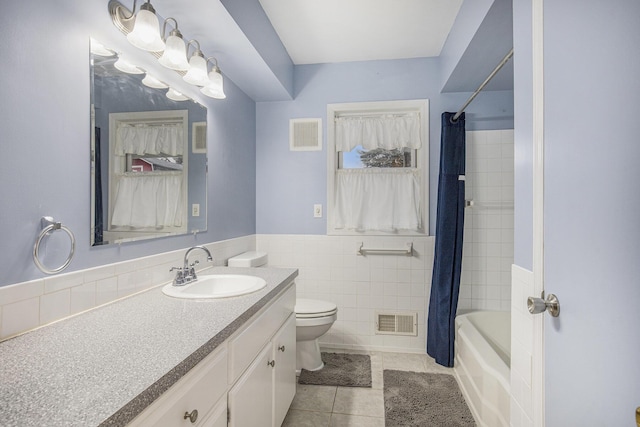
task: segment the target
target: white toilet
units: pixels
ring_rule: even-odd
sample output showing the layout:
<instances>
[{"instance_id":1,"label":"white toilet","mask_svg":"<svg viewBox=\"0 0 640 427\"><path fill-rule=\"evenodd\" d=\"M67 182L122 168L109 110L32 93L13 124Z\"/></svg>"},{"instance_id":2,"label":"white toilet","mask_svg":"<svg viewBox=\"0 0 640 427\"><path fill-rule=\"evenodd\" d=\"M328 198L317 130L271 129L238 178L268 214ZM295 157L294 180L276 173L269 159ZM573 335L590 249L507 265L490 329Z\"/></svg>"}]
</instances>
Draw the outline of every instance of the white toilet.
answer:
<instances>
[{"instance_id":1,"label":"white toilet","mask_svg":"<svg viewBox=\"0 0 640 427\"><path fill-rule=\"evenodd\" d=\"M299 373L301 369L313 371L322 369L324 365L321 356L318 339L329 330L337 318L337 308L336 304L326 301L300 298L296 300L295 310L296 314L296 369ZM228 267L259 267L267 264L267 254L263 252L250 251L228 259Z\"/></svg>"}]
</instances>

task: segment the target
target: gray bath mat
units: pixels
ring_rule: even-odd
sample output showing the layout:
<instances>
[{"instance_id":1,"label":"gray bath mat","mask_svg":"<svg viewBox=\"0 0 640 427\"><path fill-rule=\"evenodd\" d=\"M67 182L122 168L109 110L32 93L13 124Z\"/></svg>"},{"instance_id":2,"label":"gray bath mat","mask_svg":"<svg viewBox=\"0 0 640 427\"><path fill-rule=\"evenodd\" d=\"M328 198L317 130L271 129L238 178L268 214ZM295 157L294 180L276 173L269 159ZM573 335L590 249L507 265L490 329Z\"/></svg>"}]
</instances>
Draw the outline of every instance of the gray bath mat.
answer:
<instances>
[{"instance_id":1,"label":"gray bath mat","mask_svg":"<svg viewBox=\"0 0 640 427\"><path fill-rule=\"evenodd\" d=\"M390 370L384 370L383 375L384 388L385 422L385 427L406 426L428 426L467 427L476 426L474 419L458 387L456 380L452 375L444 374L421 373Z\"/></svg>"},{"instance_id":2,"label":"gray bath mat","mask_svg":"<svg viewBox=\"0 0 640 427\"><path fill-rule=\"evenodd\" d=\"M324 368L318 371L309 371L302 369L297 383L301 384L326 385L356 387L371 387L371 366L370 357L366 355L342 353L331 353L321 352L322 359L325 364Z\"/></svg>"}]
</instances>

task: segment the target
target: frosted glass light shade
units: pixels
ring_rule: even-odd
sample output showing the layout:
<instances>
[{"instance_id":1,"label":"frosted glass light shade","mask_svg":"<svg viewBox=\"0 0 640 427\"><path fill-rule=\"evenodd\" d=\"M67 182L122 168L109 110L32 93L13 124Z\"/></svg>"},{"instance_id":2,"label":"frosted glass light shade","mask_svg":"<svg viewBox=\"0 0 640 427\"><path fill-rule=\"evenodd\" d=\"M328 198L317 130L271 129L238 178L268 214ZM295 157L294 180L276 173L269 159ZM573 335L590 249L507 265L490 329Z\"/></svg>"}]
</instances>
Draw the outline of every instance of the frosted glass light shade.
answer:
<instances>
[{"instance_id":1,"label":"frosted glass light shade","mask_svg":"<svg viewBox=\"0 0 640 427\"><path fill-rule=\"evenodd\" d=\"M164 66L171 69L179 71L187 71L189 68L189 63L186 57L186 49L184 39L172 33L166 40L166 46L163 55L159 58L159 62Z\"/></svg>"},{"instance_id":2,"label":"frosted glass light shade","mask_svg":"<svg viewBox=\"0 0 640 427\"><path fill-rule=\"evenodd\" d=\"M103 45L95 39L91 38L90 41L90 49L91 53L97 55L107 57L113 56L115 53L109 49L108 49Z\"/></svg>"},{"instance_id":3,"label":"frosted glass light shade","mask_svg":"<svg viewBox=\"0 0 640 427\"><path fill-rule=\"evenodd\" d=\"M225 99L226 95L224 94L223 85L223 78L218 68L216 66L209 74L210 83L202 88L201 91L204 95L214 98L219 99Z\"/></svg>"},{"instance_id":4,"label":"frosted glass light shade","mask_svg":"<svg viewBox=\"0 0 640 427\"><path fill-rule=\"evenodd\" d=\"M207 73L207 66L206 61L203 56L197 55L199 54L195 54L190 58L189 63L190 67L187 73L183 77L184 81L190 84L198 86L204 86L209 83L209 79Z\"/></svg>"},{"instance_id":5,"label":"frosted glass light shade","mask_svg":"<svg viewBox=\"0 0 640 427\"><path fill-rule=\"evenodd\" d=\"M145 86L156 89L165 89L169 86L147 73L145 77L142 80L142 82Z\"/></svg>"},{"instance_id":6,"label":"frosted glass light shade","mask_svg":"<svg viewBox=\"0 0 640 427\"><path fill-rule=\"evenodd\" d=\"M134 27L133 31L127 35L127 40L133 45L143 50L154 52L164 51L165 44L161 38L159 31L159 22L155 13L149 10L143 9L141 8L136 15Z\"/></svg>"},{"instance_id":7,"label":"frosted glass light shade","mask_svg":"<svg viewBox=\"0 0 640 427\"><path fill-rule=\"evenodd\" d=\"M125 60L121 55L115 63L114 62L114 67L119 70L126 73L131 74L141 74L144 72L143 71L126 60Z\"/></svg>"},{"instance_id":8,"label":"frosted glass light shade","mask_svg":"<svg viewBox=\"0 0 640 427\"><path fill-rule=\"evenodd\" d=\"M176 101L185 101L189 99L188 97L177 91L172 88L169 88L166 95L169 99Z\"/></svg>"}]
</instances>

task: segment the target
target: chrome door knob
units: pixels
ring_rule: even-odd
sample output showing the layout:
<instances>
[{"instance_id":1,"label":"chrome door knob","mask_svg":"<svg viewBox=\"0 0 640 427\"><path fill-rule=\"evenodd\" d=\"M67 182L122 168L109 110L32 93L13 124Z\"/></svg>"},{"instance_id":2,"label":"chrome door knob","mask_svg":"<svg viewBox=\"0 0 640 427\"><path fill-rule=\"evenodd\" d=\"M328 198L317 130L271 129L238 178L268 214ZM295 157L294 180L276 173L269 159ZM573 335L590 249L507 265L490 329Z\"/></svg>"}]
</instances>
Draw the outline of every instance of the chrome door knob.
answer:
<instances>
[{"instance_id":1,"label":"chrome door knob","mask_svg":"<svg viewBox=\"0 0 640 427\"><path fill-rule=\"evenodd\" d=\"M531 314L537 314L542 313L547 310L551 316L555 317L559 317L560 308L558 298L553 294L549 294L545 300L541 298L533 297L528 297L527 304L528 309Z\"/></svg>"}]
</instances>

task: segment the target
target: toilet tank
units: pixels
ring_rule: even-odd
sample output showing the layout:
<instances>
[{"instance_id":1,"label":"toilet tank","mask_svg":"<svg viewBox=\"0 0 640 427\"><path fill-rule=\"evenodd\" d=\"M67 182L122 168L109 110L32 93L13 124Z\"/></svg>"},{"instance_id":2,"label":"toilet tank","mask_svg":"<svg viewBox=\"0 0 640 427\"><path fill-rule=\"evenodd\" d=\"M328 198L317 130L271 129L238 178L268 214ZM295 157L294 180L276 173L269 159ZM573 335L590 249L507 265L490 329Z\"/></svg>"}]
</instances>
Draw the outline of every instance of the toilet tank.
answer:
<instances>
[{"instance_id":1,"label":"toilet tank","mask_svg":"<svg viewBox=\"0 0 640 427\"><path fill-rule=\"evenodd\" d=\"M268 260L267 253L263 252L255 251L248 251L230 258L229 257L228 264L229 267L258 267L266 265Z\"/></svg>"}]
</instances>

